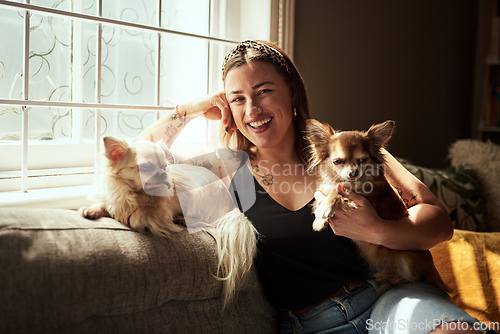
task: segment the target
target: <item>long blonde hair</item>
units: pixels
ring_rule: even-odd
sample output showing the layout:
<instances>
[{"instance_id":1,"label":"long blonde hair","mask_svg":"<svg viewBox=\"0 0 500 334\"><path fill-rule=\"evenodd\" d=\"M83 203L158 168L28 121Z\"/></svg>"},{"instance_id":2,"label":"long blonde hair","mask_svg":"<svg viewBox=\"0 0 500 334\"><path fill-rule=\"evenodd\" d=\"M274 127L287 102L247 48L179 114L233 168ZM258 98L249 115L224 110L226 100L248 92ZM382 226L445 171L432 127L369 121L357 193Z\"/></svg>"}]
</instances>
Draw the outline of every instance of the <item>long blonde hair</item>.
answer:
<instances>
[{"instance_id":1,"label":"long blonde hair","mask_svg":"<svg viewBox=\"0 0 500 334\"><path fill-rule=\"evenodd\" d=\"M232 69L253 61L262 61L272 64L275 68L290 86L292 99L292 105L295 116L293 119L295 134L295 145L297 157L304 163L306 163L307 147L308 143L304 138L304 133L306 126L306 121L310 118L308 102L304 83L302 78L296 67L290 58L277 46L269 42L263 41L245 41L240 43L226 56L223 66L223 82L226 79L228 72ZM228 148L242 150L252 156L251 150L254 145L238 131L228 133L220 129L221 139L224 145Z\"/></svg>"}]
</instances>

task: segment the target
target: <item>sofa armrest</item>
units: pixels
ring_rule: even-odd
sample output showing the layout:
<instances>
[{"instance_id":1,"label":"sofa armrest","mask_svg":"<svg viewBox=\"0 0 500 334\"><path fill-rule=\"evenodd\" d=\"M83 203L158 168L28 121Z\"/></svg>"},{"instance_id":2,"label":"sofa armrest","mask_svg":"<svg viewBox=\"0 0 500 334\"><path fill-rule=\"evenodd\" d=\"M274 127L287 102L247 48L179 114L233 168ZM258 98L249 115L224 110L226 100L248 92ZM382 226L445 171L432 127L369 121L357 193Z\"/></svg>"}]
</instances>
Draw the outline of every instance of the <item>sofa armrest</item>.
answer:
<instances>
[{"instance_id":1,"label":"sofa armrest","mask_svg":"<svg viewBox=\"0 0 500 334\"><path fill-rule=\"evenodd\" d=\"M76 211L39 209L0 209L0 317L8 321L0 321L0 332L52 332L66 328L68 332L77 332L75 325L84 324L87 329L96 324L103 327L100 332L116 332L121 326L128 328L130 332L142 332L146 330L140 326L155 328L174 330L178 326L191 326L194 332L198 328L219 328L225 319L221 312L221 300L222 282L214 278L217 263L214 240L208 233L202 232L191 234L184 232L173 235L170 239L137 233L109 217L93 221L82 218ZM246 304L236 305L226 312L238 322L238 316L233 313L239 310L240 322L248 321L247 307L263 321L273 322L272 313L267 316L254 309L266 310L265 299L254 292L261 289L255 276L243 290L250 291L249 295L241 291ZM199 309L208 314L219 314L215 319L204 319ZM190 313L198 313L190 319L182 319Z\"/></svg>"}]
</instances>

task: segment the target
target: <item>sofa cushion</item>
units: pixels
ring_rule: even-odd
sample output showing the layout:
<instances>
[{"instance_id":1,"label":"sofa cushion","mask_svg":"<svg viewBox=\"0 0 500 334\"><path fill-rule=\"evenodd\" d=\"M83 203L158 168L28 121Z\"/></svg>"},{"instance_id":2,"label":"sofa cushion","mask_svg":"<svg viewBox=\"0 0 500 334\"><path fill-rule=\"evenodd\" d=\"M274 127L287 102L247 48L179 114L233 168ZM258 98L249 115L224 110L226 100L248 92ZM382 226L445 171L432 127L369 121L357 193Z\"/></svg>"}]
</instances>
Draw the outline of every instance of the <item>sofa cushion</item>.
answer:
<instances>
[{"instance_id":1,"label":"sofa cushion","mask_svg":"<svg viewBox=\"0 0 500 334\"><path fill-rule=\"evenodd\" d=\"M84 219L77 212L65 210L25 209L0 209L0 315L10 321L0 321L0 333L33 332L152 333L181 332L216 333L223 332L232 333L241 328L256 328L260 331L273 331L274 325L273 312L264 298L254 271L249 282L237 296L236 300L223 313L221 297L222 283L213 277L217 264L213 237L204 232L192 234L178 233L169 239L136 233L113 219L105 218L94 221Z\"/></svg>"},{"instance_id":2,"label":"sofa cushion","mask_svg":"<svg viewBox=\"0 0 500 334\"><path fill-rule=\"evenodd\" d=\"M489 141L485 142L467 139L468 140L459 140L452 144L449 150L449 155L452 166L457 166L461 164L468 164L476 171L484 197L485 204L484 218L487 231L500 231L500 146Z\"/></svg>"},{"instance_id":3,"label":"sofa cushion","mask_svg":"<svg viewBox=\"0 0 500 334\"><path fill-rule=\"evenodd\" d=\"M483 214L483 198L478 180L474 169L466 165L462 165L441 169L434 169L426 168L412 164L403 160L399 160L403 165L429 188L445 207L453 222L455 228L459 229L477 231L485 231L486 227L484 223Z\"/></svg>"},{"instance_id":4,"label":"sofa cushion","mask_svg":"<svg viewBox=\"0 0 500 334\"><path fill-rule=\"evenodd\" d=\"M482 322L496 324L497 331L500 320L500 233L484 233L459 230L455 230L453 238L449 241L441 244L431 249L435 264L444 281L448 284L451 290L450 296L457 305Z\"/></svg>"}]
</instances>

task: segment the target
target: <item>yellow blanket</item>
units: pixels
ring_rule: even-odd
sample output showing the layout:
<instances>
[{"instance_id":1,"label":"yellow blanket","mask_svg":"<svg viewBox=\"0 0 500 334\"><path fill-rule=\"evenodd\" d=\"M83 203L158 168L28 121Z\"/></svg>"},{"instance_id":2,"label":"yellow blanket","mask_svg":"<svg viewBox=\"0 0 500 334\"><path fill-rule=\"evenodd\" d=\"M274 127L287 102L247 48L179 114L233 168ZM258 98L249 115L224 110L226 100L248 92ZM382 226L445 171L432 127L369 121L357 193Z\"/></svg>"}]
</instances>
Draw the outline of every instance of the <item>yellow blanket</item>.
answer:
<instances>
[{"instance_id":1,"label":"yellow blanket","mask_svg":"<svg viewBox=\"0 0 500 334\"><path fill-rule=\"evenodd\" d=\"M455 230L454 237L449 241L441 244L431 249L437 269L452 291L450 294L455 304L482 322L500 322L500 232L481 233L461 230Z\"/></svg>"}]
</instances>

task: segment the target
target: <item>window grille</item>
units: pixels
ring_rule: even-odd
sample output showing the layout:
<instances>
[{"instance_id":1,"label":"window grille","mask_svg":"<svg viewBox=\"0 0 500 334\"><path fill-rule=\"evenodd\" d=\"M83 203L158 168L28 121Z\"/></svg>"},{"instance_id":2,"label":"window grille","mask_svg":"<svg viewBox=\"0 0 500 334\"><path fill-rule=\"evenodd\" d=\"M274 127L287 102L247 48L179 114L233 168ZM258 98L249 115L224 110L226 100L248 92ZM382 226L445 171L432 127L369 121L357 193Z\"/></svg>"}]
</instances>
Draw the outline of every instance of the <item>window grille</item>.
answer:
<instances>
[{"instance_id":1,"label":"window grille","mask_svg":"<svg viewBox=\"0 0 500 334\"><path fill-rule=\"evenodd\" d=\"M220 68L223 57L237 42L246 39L283 40L283 7L287 0L46 0L10 1L0 0L0 126L0 192L89 184L93 182L94 167L100 150L102 136L110 135L131 140L152 123L174 108L176 104L222 89ZM214 142L216 123L199 118L189 123L175 144L199 148L201 144Z\"/></svg>"}]
</instances>

